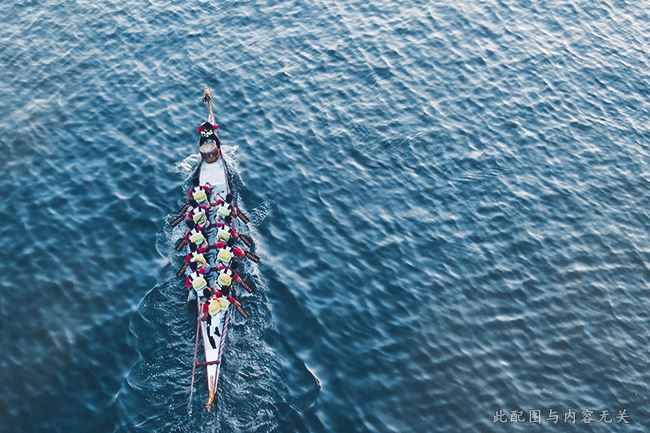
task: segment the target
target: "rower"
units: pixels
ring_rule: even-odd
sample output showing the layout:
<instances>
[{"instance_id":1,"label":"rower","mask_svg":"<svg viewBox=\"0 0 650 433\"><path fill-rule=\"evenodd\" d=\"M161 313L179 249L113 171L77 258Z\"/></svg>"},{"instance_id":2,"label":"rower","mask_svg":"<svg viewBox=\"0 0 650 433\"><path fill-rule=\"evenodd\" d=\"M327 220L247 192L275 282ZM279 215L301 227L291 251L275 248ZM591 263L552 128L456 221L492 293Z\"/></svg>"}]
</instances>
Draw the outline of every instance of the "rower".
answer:
<instances>
[{"instance_id":1,"label":"rower","mask_svg":"<svg viewBox=\"0 0 650 433\"><path fill-rule=\"evenodd\" d=\"M195 225L202 225L206 228L209 226L208 213L209 208L210 210L210 205L208 204L199 205L195 200L191 199L190 204L191 209L188 213L186 219L191 219Z\"/></svg>"},{"instance_id":2,"label":"rower","mask_svg":"<svg viewBox=\"0 0 650 433\"><path fill-rule=\"evenodd\" d=\"M245 317L247 315L240 310L242 307L241 303L231 294L229 290L227 291L221 291L217 290L214 294L214 297L219 300L222 309L226 309L231 305L229 304L234 304Z\"/></svg>"},{"instance_id":3,"label":"rower","mask_svg":"<svg viewBox=\"0 0 650 433\"><path fill-rule=\"evenodd\" d=\"M203 253L206 251L206 247L199 247L193 243L189 243L190 252L185 257L185 263L196 263L200 267L205 267L207 264L207 259Z\"/></svg>"},{"instance_id":4,"label":"rower","mask_svg":"<svg viewBox=\"0 0 650 433\"><path fill-rule=\"evenodd\" d=\"M241 284L243 280L242 280L240 276L235 272L239 265L238 263L233 261L228 265L217 265L218 275L216 281L216 288L221 291L229 291L233 281L235 281Z\"/></svg>"},{"instance_id":5,"label":"rower","mask_svg":"<svg viewBox=\"0 0 650 433\"><path fill-rule=\"evenodd\" d=\"M212 186L208 183L201 185L198 177L195 177L192 182L193 182L193 187L188 193L188 199L194 199L197 203L209 202L209 194L212 190Z\"/></svg>"},{"instance_id":6,"label":"rower","mask_svg":"<svg viewBox=\"0 0 650 433\"><path fill-rule=\"evenodd\" d=\"M216 242L215 245L209 248L218 248L217 259L217 264L226 266L231 260L234 256L240 257L244 257L244 251L238 247L234 247L234 239L232 238L225 242Z\"/></svg>"},{"instance_id":7,"label":"rower","mask_svg":"<svg viewBox=\"0 0 650 433\"><path fill-rule=\"evenodd\" d=\"M216 316L221 309L219 307L218 302L215 303L216 299L212 298L205 301L202 306L202 315L200 319L201 321L205 321L209 328L212 324L212 317ZM212 347L216 347L216 343L211 335L209 335L210 343ZM214 329L217 336L220 336L220 332L217 325Z\"/></svg>"},{"instance_id":8,"label":"rower","mask_svg":"<svg viewBox=\"0 0 650 433\"><path fill-rule=\"evenodd\" d=\"M202 294L204 289L208 287L208 283L205 275L207 272L205 267L198 268L196 262L191 262L189 266L190 266L190 272L186 279L185 284L186 288L192 292L196 292L196 294Z\"/></svg>"},{"instance_id":9,"label":"rower","mask_svg":"<svg viewBox=\"0 0 650 433\"><path fill-rule=\"evenodd\" d=\"M206 121L200 125L197 130L200 135L199 146L203 145L205 141L210 140L216 144L219 149L220 147L220 140L217 134L218 125L210 123L209 121Z\"/></svg>"},{"instance_id":10,"label":"rower","mask_svg":"<svg viewBox=\"0 0 650 433\"><path fill-rule=\"evenodd\" d=\"M231 215L237 216L237 209L232 203L233 197L230 193L226 195L225 199L220 198L215 202L210 204L217 207L216 212L219 218L224 218Z\"/></svg>"},{"instance_id":11,"label":"rower","mask_svg":"<svg viewBox=\"0 0 650 433\"><path fill-rule=\"evenodd\" d=\"M248 313L244 310L240 302L235 298L230 285L221 287L218 287L218 283L217 286L213 290L215 298L220 299L225 299L228 303L220 301L222 306L227 308L230 304L234 304L241 315L245 317L245 318L249 317Z\"/></svg>"},{"instance_id":12,"label":"rower","mask_svg":"<svg viewBox=\"0 0 650 433\"><path fill-rule=\"evenodd\" d=\"M186 279L186 287L189 287L188 283L189 281L190 285L194 278L200 275L205 276L214 270L211 268L210 264L202 265L198 262L188 262L189 271L188 276Z\"/></svg>"},{"instance_id":13,"label":"rower","mask_svg":"<svg viewBox=\"0 0 650 433\"><path fill-rule=\"evenodd\" d=\"M186 302L190 302L197 301L198 298L202 301L206 301L210 299L213 295L214 294L213 290L209 287L205 287L202 292L198 292L192 289L189 289L188 297Z\"/></svg>"},{"instance_id":14,"label":"rower","mask_svg":"<svg viewBox=\"0 0 650 433\"><path fill-rule=\"evenodd\" d=\"M185 221L190 231L186 234L184 238L195 244L199 247L203 246L203 244L207 244L207 236L204 231L204 226L199 225L195 224L193 220L190 219Z\"/></svg>"},{"instance_id":15,"label":"rower","mask_svg":"<svg viewBox=\"0 0 650 433\"><path fill-rule=\"evenodd\" d=\"M217 241L227 242L231 237L237 240L238 236L237 231L231 226L232 222L232 216L228 215L221 221L217 221L216 225L218 229L216 237Z\"/></svg>"}]
</instances>

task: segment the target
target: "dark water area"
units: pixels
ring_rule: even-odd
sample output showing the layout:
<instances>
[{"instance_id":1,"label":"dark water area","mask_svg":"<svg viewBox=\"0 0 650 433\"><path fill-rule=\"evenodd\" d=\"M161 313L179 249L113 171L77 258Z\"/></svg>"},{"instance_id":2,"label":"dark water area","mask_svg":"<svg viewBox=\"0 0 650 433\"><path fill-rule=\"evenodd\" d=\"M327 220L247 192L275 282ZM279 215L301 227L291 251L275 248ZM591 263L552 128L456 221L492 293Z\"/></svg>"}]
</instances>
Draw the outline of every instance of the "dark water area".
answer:
<instances>
[{"instance_id":1,"label":"dark water area","mask_svg":"<svg viewBox=\"0 0 650 433\"><path fill-rule=\"evenodd\" d=\"M106 1L1 2L0 12L0 150L2 157L0 216L2 294L0 304L0 432L526 432L531 431L650 432L649 370L650 358L650 215L650 15L644 2L599 1L345 2L153 2ZM215 412L207 414L201 406L207 395L204 372L199 370L195 395L188 409L196 313L185 304L186 293L174 273L182 260L172 247L181 232L164 225L181 203L188 178L198 161L195 129L206 116L199 99L204 85L213 89L218 124L240 203L249 214L260 264L248 270L259 289L242 297L251 319L235 318L229 332ZM513 422L510 411L524 410L525 421ZM531 422L530 410L542 413L541 426ZM592 423L583 422L584 410L594 411ZM557 424L548 419L551 409L560 414ZM493 422L501 409L508 422ZM612 423L597 420L606 409ZM576 410L575 425L563 418Z\"/></svg>"}]
</instances>

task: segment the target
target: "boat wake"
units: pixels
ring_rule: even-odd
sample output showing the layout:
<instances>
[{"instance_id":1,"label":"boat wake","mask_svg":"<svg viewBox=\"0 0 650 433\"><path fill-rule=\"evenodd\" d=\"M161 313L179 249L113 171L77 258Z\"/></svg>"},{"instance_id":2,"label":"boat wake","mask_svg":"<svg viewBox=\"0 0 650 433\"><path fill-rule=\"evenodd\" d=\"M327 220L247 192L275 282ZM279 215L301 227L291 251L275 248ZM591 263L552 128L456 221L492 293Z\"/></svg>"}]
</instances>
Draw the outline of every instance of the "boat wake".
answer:
<instances>
[{"instance_id":1,"label":"boat wake","mask_svg":"<svg viewBox=\"0 0 650 433\"><path fill-rule=\"evenodd\" d=\"M242 317L232 308L221 332L224 337L218 339L219 351L209 350L193 365L191 356L196 348L196 307L186 307L187 290L179 283L177 274L183 264L173 246L187 231L182 222L172 228L168 223L156 238L156 248L161 256L159 265L165 266L161 276L162 280L146 294L132 315L130 328L135 340L139 359L131 370L121 391L119 403L129 415L124 423L148 428L155 426L155 419L142 419L126 408L144 405L175 413L168 425L178 431L196 431L195 427L202 426L203 431L273 431L279 416L291 410L282 397L286 392L281 380L284 361L277 358L277 353L268 339L272 334L271 341L284 341L271 319L271 304L267 296L270 281L262 277L259 264L252 259L240 262L243 278L256 288L254 294L240 289L237 296L250 316ZM264 256L264 249L255 229L271 216L276 201L265 197L250 210L237 201L237 207L251 218L248 224L237 223L236 229L250 238L255 252ZM188 190L194 176L207 177L213 185L220 184L212 181L217 165L205 164L200 153L189 155L173 165L184 191ZM228 186L235 197L249 197L239 171L239 146L222 146L223 158L227 163ZM206 397L200 382L208 383L208 401L216 413L196 410L197 396ZM195 373L196 383L191 386L189 367L197 366ZM208 341L213 337L201 326L201 342L208 335ZM166 221L175 220L176 214L166 215ZM180 193L178 205L182 205Z\"/></svg>"},{"instance_id":2,"label":"boat wake","mask_svg":"<svg viewBox=\"0 0 650 433\"><path fill-rule=\"evenodd\" d=\"M272 211L273 207L275 207L276 203L275 201L269 198L266 198L252 209L249 212L251 220L251 223L255 226L260 224L269 217Z\"/></svg>"},{"instance_id":3,"label":"boat wake","mask_svg":"<svg viewBox=\"0 0 650 433\"><path fill-rule=\"evenodd\" d=\"M192 154L188 156L181 161L177 163L176 167L177 171L181 173L186 175L187 177L186 181L190 181L188 180L196 168L201 159L200 154L196 153L197 154Z\"/></svg>"}]
</instances>

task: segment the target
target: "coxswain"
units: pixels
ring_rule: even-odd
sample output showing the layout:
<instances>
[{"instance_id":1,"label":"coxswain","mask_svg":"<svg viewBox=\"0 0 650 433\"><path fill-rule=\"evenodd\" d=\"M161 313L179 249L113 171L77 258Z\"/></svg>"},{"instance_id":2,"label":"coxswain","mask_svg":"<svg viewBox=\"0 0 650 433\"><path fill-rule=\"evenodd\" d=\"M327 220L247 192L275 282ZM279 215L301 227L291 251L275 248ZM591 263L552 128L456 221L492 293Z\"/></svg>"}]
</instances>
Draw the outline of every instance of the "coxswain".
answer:
<instances>
[{"instance_id":1,"label":"coxswain","mask_svg":"<svg viewBox=\"0 0 650 433\"><path fill-rule=\"evenodd\" d=\"M201 185L198 177L193 178L193 187L188 193L188 199L192 199L199 203L209 203L209 195L212 190L212 186L208 183Z\"/></svg>"},{"instance_id":2,"label":"coxswain","mask_svg":"<svg viewBox=\"0 0 650 433\"><path fill-rule=\"evenodd\" d=\"M200 125L197 130L200 136L199 146L203 145L206 141L210 140L214 142L219 149L220 147L220 140L217 134L218 125L210 123L209 121L206 121Z\"/></svg>"}]
</instances>

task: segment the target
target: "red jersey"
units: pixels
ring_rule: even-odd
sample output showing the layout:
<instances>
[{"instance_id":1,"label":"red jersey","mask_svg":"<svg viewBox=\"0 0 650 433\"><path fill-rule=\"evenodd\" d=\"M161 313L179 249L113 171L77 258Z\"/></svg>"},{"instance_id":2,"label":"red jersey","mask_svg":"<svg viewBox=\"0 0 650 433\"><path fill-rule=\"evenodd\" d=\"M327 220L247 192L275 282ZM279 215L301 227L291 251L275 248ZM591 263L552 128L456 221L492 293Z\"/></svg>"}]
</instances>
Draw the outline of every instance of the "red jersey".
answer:
<instances>
[{"instance_id":1,"label":"red jersey","mask_svg":"<svg viewBox=\"0 0 650 433\"><path fill-rule=\"evenodd\" d=\"M243 257L245 252L241 249L237 247L232 247L232 251L235 256L239 257ZM227 244L223 242L215 242L215 247L220 249L223 248L227 247Z\"/></svg>"}]
</instances>

